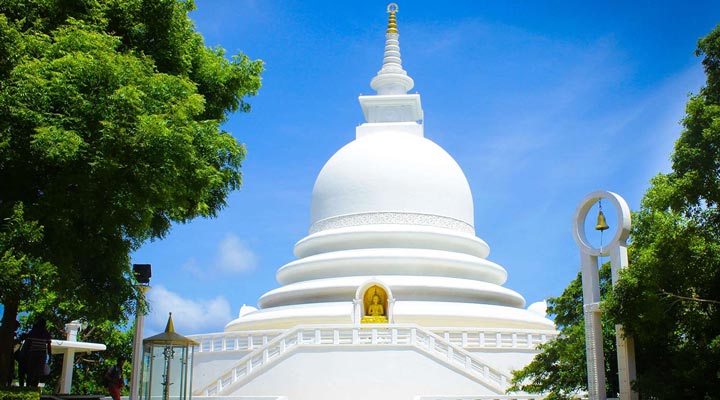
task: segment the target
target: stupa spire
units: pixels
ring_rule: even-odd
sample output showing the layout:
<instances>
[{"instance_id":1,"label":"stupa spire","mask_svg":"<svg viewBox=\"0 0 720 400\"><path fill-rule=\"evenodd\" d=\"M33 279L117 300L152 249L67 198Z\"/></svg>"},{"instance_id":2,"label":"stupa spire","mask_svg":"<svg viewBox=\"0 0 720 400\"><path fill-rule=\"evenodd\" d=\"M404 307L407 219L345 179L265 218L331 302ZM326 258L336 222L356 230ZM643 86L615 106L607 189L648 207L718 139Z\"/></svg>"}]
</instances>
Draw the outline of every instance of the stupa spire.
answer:
<instances>
[{"instance_id":1,"label":"stupa spire","mask_svg":"<svg viewBox=\"0 0 720 400\"><path fill-rule=\"evenodd\" d=\"M387 11L389 15L388 26L386 33L386 41L382 67L375 77L371 80L371 86L380 95L389 95L406 94L414 85L413 79L408 76L402 65L399 43L399 34L397 24L396 15L399 10L397 3L390 3L387 7Z\"/></svg>"},{"instance_id":2,"label":"stupa spire","mask_svg":"<svg viewBox=\"0 0 720 400\"><path fill-rule=\"evenodd\" d=\"M371 87L377 91L376 95L359 96L359 100L366 120L368 124L387 123L413 123L409 129L418 136L422 136L422 125L423 113L419 94L410 94L406 93L415 85L413 79L409 77L403 68L400 53L396 15L398 11L397 3L391 3L386 7L389 14L382 68L378 72L376 76L370 82ZM356 132L358 138L365 132L369 132L375 128L367 127L363 123Z\"/></svg>"},{"instance_id":3,"label":"stupa spire","mask_svg":"<svg viewBox=\"0 0 720 400\"><path fill-rule=\"evenodd\" d=\"M396 14L398 10L398 7L396 3L390 3L388 6L389 19L387 33L393 33L398 34L396 19L395 13Z\"/></svg>"}]
</instances>

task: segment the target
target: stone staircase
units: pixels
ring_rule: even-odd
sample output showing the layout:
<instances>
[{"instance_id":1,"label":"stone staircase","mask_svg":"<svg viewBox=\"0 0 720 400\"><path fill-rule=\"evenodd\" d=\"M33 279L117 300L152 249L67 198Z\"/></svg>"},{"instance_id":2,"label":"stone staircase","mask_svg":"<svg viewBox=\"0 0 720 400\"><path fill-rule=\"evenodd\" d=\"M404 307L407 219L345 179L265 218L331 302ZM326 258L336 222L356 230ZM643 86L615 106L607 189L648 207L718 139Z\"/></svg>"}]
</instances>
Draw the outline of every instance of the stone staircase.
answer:
<instances>
[{"instance_id":1,"label":"stone staircase","mask_svg":"<svg viewBox=\"0 0 720 400\"><path fill-rule=\"evenodd\" d=\"M480 383L499 394L503 394L508 385L509 375L496 369L447 339L419 326L413 325L389 325L383 324L367 325L344 325L298 326L277 336L251 351L225 372L214 382L192 391L195 396L222 396L231 393L233 388L240 386L262 371L270 368L293 352L306 347L328 346L337 348L371 346L375 347L390 346L397 348L408 348L417 350L446 366Z\"/></svg>"}]
</instances>

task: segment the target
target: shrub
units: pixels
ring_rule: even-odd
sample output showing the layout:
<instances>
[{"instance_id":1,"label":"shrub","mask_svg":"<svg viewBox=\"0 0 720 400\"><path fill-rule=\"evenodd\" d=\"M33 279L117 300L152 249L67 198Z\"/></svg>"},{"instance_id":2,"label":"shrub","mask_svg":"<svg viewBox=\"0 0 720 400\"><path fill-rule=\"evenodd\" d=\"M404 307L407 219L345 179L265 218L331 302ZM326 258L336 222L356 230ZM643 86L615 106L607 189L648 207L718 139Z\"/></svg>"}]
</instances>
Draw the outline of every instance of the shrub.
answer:
<instances>
[{"instance_id":1,"label":"shrub","mask_svg":"<svg viewBox=\"0 0 720 400\"><path fill-rule=\"evenodd\" d=\"M40 400L40 392L38 388L18 387L4 387L0 389L0 400Z\"/></svg>"}]
</instances>

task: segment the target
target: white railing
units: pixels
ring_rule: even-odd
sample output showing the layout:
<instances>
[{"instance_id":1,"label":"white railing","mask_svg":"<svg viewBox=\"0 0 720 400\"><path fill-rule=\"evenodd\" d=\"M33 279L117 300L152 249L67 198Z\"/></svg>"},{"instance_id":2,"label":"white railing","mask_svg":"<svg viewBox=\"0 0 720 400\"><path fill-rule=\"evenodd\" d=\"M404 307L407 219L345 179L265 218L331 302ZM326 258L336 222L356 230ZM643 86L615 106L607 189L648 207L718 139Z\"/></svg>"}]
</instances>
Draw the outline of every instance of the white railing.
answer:
<instances>
[{"instance_id":1,"label":"white railing","mask_svg":"<svg viewBox=\"0 0 720 400\"><path fill-rule=\"evenodd\" d=\"M529 330L515 330L467 329L428 328L435 334L442 337L446 341L469 350L484 349L495 349L500 348L505 349L530 350L535 349L538 345L557 338L557 332ZM233 332L226 332L189 336L200 343L195 348L195 353L237 351L246 352L262 347L285 331L280 329L271 331Z\"/></svg>"},{"instance_id":2,"label":"white railing","mask_svg":"<svg viewBox=\"0 0 720 400\"><path fill-rule=\"evenodd\" d=\"M284 331L254 331L250 332L226 332L188 336L200 343L195 347L194 353L235 351L246 352L264 346L270 341L282 333Z\"/></svg>"},{"instance_id":3,"label":"white railing","mask_svg":"<svg viewBox=\"0 0 720 400\"><path fill-rule=\"evenodd\" d=\"M452 343L426 329L413 325L342 325L336 326L325 325L321 326L298 326L269 341L263 346L254 350L243 357L231 368L221 375L217 381L195 391L195 396L213 396L222 395L229 387L244 381L262 369L266 368L283 355L301 347L312 346L354 347L369 346L415 347L440 362L461 372L473 379L500 393L504 392L510 376L492 367L459 346Z\"/></svg>"},{"instance_id":4,"label":"white railing","mask_svg":"<svg viewBox=\"0 0 720 400\"><path fill-rule=\"evenodd\" d=\"M466 349L495 349L499 348L508 349L528 349L533 350L539 345L554 339L558 336L558 332L554 331L528 330L498 330L477 328L479 329L466 328L462 329L430 328L432 332L442 337L447 341Z\"/></svg>"}]
</instances>

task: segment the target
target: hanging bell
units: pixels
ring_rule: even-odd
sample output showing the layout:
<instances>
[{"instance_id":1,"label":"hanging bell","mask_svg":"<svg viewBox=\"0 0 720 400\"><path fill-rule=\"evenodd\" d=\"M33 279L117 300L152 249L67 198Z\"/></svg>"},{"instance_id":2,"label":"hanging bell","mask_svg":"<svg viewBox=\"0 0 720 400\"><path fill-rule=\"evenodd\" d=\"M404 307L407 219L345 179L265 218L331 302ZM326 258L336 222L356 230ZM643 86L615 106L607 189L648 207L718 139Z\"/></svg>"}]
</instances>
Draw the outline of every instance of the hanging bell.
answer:
<instances>
[{"instance_id":1,"label":"hanging bell","mask_svg":"<svg viewBox=\"0 0 720 400\"><path fill-rule=\"evenodd\" d=\"M597 223L595 227L595 230L602 231L609 229L609 226L608 226L604 215L601 209L598 214L597 221Z\"/></svg>"}]
</instances>

